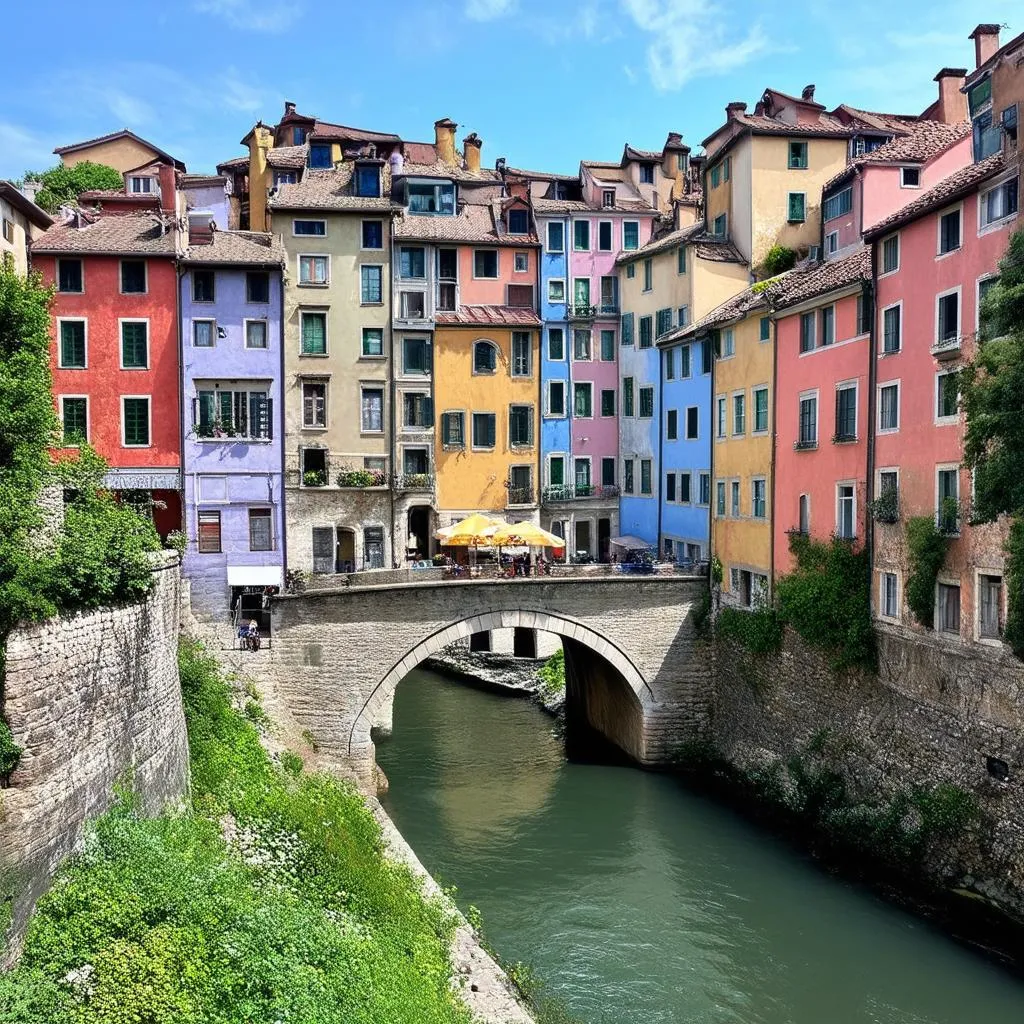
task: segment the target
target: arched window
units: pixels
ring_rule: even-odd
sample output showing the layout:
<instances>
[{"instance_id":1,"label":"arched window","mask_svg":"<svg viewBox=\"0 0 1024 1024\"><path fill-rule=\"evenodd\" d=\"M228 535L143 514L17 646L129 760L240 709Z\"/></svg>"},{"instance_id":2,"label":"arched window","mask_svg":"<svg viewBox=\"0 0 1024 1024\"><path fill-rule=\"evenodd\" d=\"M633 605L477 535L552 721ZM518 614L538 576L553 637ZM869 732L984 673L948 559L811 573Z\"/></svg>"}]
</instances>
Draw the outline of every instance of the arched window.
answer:
<instances>
[{"instance_id":1,"label":"arched window","mask_svg":"<svg viewBox=\"0 0 1024 1024\"><path fill-rule=\"evenodd\" d=\"M473 356L473 372L479 374L492 374L496 372L497 360L497 348L493 342L485 340L479 340L474 343Z\"/></svg>"},{"instance_id":2,"label":"arched window","mask_svg":"<svg viewBox=\"0 0 1024 1024\"><path fill-rule=\"evenodd\" d=\"M804 535L809 535L810 531L810 499L808 494L801 494L799 497L799 532Z\"/></svg>"}]
</instances>

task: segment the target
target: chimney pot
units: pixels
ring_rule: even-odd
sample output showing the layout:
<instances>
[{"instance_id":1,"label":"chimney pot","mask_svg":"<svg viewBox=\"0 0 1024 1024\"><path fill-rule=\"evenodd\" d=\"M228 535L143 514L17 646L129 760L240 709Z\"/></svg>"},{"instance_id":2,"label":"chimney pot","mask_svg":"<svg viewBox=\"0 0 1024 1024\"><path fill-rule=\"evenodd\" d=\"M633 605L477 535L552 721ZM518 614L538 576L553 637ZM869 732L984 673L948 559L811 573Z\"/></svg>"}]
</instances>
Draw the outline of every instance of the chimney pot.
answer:
<instances>
[{"instance_id":1,"label":"chimney pot","mask_svg":"<svg viewBox=\"0 0 1024 1024\"><path fill-rule=\"evenodd\" d=\"M296 103L289 101L284 101L284 112L285 116L290 114L294 114L296 110Z\"/></svg>"},{"instance_id":2,"label":"chimney pot","mask_svg":"<svg viewBox=\"0 0 1024 1024\"><path fill-rule=\"evenodd\" d=\"M968 37L975 41L976 68L987 62L999 48L1000 24L983 23L978 25Z\"/></svg>"},{"instance_id":3,"label":"chimney pot","mask_svg":"<svg viewBox=\"0 0 1024 1024\"><path fill-rule=\"evenodd\" d=\"M938 84L938 102L934 119L940 123L951 125L966 120L968 116L966 97L962 91L967 71L962 68L946 68L940 69L934 79Z\"/></svg>"},{"instance_id":4,"label":"chimney pot","mask_svg":"<svg viewBox=\"0 0 1024 1024\"><path fill-rule=\"evenodd\" d=\"M801 95L802 99L809 102L814 101L815 89L815 84L809 84L803 88Z\"/></svg>"},{"instance_id":5,"label":"chimney pot","mask_svg":"<svg viewBox=\"0 0 1024 1024\"><path fill-rule=\"evenodd\" d=\"M734 119L740 114L744 113L747 108L747 103L740 101L735 101L727 104L726 109L727 120L730 119Z\"/></svg>"},{"instance_id":6,"label":"chimney pot","mask_svg":"<svg viewBox=\"0 0 1024 1024\"><path fill-rule=\"evenodd\" d=\"M481 167L481 159L482 141L478 136L474 131L464 138L464 147L463 151L465 170L472 172L479 172Z\"/></svg>"},{"instance_id":7,"label":"chimney pot","mask_svg":"<svg viewBox=\"0 0 1024 1024\"><path fill-rule=\"evenodd\" d=\"M448 118L442 118L434 122L435 132L435 146L438 158L448 166L453 167L457 166L455 139L457 124Z\"/></svg>"}]
</instances>

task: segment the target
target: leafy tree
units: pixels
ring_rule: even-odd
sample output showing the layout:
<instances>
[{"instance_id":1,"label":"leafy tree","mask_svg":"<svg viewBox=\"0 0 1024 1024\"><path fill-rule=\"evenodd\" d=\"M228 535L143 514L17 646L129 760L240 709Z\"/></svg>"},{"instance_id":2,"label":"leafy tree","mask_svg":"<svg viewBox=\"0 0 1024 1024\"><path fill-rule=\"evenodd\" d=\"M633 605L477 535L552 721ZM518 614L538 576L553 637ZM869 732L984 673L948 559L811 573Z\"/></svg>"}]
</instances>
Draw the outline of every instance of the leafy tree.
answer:
<instances>
[{"instance_id":1,"label":"leafy tree","mask_svg":"<svg viewBox=\"0 0 1024 1024\"><path fill-rule=\"evenodd\" d=\"M780 245L775 245L767 253L762 264L761 269L765 278L773 277L791 269L796 265L797 253L790 248Z\"/></svg>"},{"instance_id":2,"label":"leafy tree","mask_svg":"<svg viewBox=\"0 0 1024 1024\"><path fill-rule=\"evenodd\" d=\"M53 213L63 204L75 203L82 192L101 189L121 189L124 183L122 173L107 165L83 161L70 167L59 165L42 172L26 172L25 180L40 182L43 187L38 194L36 201L44 210Z\"/></svg>"}]
</instances>

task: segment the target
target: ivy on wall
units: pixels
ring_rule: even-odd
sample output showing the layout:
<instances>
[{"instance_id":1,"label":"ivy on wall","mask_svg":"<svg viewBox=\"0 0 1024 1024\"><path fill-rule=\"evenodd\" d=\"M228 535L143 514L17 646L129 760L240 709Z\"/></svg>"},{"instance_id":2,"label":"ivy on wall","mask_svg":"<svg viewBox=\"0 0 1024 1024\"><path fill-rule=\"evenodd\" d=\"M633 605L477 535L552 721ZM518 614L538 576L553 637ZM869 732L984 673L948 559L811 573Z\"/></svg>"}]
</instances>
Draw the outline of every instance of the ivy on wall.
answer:
<instances>
[{"instance_id":1,"label":"ivy on wall","mask_svg":"<svg viewBox=\"0 0 1024 1024\"><path fill-rule=\"evenodd\" d=\"M948 545L948 536L937 528L933 515L910 517L906 525L908 560L908 575L905 590L907 604L916 619L922 625L932 629L934 624L935 590L937 579L945 558Z\"/></svg>"}]
</instances>

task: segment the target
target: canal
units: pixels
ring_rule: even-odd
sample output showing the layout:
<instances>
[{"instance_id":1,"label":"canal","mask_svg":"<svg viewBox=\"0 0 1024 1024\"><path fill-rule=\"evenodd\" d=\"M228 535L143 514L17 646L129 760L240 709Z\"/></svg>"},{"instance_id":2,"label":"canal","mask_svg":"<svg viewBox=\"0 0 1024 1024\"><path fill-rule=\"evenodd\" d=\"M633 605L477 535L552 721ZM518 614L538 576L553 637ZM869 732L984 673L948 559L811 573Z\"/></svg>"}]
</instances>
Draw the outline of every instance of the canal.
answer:
<instances>
[{"instance_id":1,"label":"canal","mask_svg":"<svg viewBox=\"0 0 1024 1024\"><path fill-rule=\"evenodd\" d=\"M459 905L479 907L490 942L505 960L531 963L548 988L588 1024L971 1024L1024 1020L1024 984L915 917L821 871L815 864L725 807L688 791L674 778L632 769L566 763L547 716L530 703L480 692L417 669L396 690L393 737L378 743L377 755L391 785L385 806L426 867L445 885L457 886Z\"/></svg>"}]
</instances>

